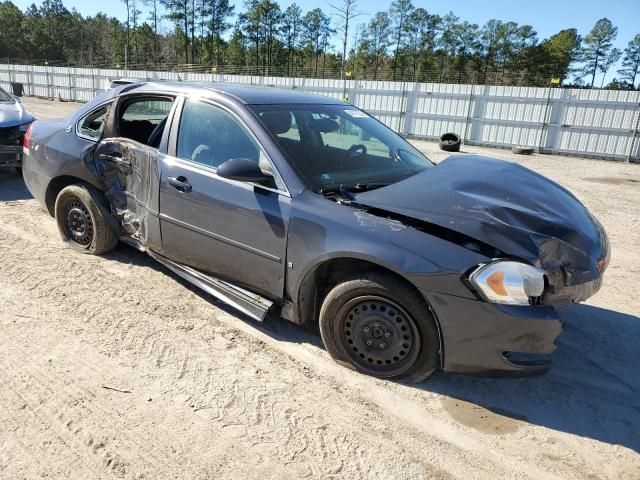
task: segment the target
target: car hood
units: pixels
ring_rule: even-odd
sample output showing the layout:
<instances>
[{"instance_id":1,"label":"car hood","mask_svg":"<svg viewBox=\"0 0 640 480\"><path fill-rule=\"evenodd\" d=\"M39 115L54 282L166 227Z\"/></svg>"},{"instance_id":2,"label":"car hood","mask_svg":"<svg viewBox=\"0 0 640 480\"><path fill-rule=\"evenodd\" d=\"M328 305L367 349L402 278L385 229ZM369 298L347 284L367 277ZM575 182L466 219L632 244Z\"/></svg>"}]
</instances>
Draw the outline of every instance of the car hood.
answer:
<instances>
[{"instance_id":1,"label":"car hood","mask_svg":"<svg viewBox=\"0 0 640 480\"><path fill-rule=\"evenodd\" d=\"M19 102L0 102L0 128L11 127L28 123L34 120L35 118L25 110Z\"/></svg>"},{"instance_id":2,"label":"car hood","mask_svg":"<svg viewBox=\"0 0 640 480\"><path fill-rule=\"evenodd\" d=\"M509 256L521 258L548 271L556 271L565 285L584 283L600 276L608 259L608 242L602 226L572 193L550 180L520 165L480 156L460 156L450 157L437 165L409 178L386 187L358 194L355 199L358 204L412 218L471 237L495 248Z\"/></svg>"}]
</instances>

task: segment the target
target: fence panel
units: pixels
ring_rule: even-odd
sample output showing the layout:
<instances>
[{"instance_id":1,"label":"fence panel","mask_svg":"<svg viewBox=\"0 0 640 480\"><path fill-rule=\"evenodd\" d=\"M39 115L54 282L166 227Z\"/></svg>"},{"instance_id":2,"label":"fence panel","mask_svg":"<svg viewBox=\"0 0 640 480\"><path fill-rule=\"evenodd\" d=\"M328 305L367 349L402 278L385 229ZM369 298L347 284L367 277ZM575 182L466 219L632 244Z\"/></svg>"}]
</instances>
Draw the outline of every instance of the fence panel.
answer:
<instances>
[{"instance_id":1,"label":"fence panel","mask_svg":"<svg viewBox=\"0 0 640 480\"><path fill-rule=\"evenodd\" d=\"M419 83L393 81L349 80L165 71L145 71L0 64L0 86L10 91L10 82L21 82L27 95L85 102L108 89L111 81L117 78L137 78L148 81L162 80L228 83L268 86L298 90L345 100L369 112L385 124L402 134L419 138L434 139L447 132L459 133L467 144L509 148L516 145L535 147L541 152L640 162L640 92L523 87Z\"/></svg>"}]
</instances>

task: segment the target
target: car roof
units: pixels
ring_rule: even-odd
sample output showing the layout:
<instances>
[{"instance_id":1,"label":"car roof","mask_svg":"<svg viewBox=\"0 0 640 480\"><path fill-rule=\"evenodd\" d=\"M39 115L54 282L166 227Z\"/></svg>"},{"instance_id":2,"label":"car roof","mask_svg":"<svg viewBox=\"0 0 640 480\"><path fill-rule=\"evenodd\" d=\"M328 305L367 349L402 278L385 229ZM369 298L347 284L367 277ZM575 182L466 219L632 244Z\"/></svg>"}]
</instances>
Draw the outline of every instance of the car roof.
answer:
<instances>
[{"instance_id":1,"label":"car roof","mask_svg":"<svg viewBox=\"0 0 640 480\"><path fill-rule=\"evenodd\" d=\"M297 91L293 89L286 89L264 86L253 86L225 83L195 82L179 82L155 81L153 82L142 82L133 88L129 85L118 92L130 91L155 93L168 92L197 95L203 97L221 95L226 95L232 97L241 102L248 105L304 104L344 104L339 100L324 96Z\"/></svg>"}]
</instances>

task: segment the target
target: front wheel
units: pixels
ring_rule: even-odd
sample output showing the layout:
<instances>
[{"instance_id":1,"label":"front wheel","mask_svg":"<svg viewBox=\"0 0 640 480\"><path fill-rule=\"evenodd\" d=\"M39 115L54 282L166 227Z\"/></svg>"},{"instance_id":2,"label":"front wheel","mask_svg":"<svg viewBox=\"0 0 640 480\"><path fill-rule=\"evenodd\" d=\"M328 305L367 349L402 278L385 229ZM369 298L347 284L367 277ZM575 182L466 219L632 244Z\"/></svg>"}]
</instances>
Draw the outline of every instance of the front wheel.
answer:
<instances>
[{"instance_id":1,"label":"front wheel","mask_svg":"<svg viewBox=\"0 0 640 480\"><path fill-rule=\"evenodd\" d=\"M76 184L65 187L58 195L55 205L55 218L61 237L70 247L79 252L97 255L107 253L115 248L119 242L118 237L105 217L105 206L106 200L100 192L85 184Z\"/></svg>"},{"instance_id":2,"label":"front wheel","mask_svg":"<svg viewBox=\"0 0 640 480\"><path fill-rule=\"evenodd\" d=\"M437 369L439 356L439 338L435 321L423 299L409 286L389 276L380 274L368 274L355 277L338 284L325 297L320 313L320 331L326 349L337 362L364 374L411 383L422 381Z\"/></svg>"}]
</instances>

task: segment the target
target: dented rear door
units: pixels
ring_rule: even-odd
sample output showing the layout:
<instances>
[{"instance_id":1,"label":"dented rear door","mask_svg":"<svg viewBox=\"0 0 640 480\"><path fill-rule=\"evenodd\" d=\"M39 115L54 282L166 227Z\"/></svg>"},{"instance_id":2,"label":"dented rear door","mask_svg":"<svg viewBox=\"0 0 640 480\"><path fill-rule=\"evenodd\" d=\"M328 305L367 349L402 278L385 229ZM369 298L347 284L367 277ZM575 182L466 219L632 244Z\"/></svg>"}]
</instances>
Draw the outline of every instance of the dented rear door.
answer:
<instances>
[{"instance_id":1,"label":"dented rear door","mask_svg":"<svg viewBox=\"0 0 640 480\"><path fill-rule=\"evenodd\" d=\"M157 220L158 204L158 156L162 154L157 149L125 138L111 138L102 141L97 148L95 156L97 170L105 184L105 193L110 203L112 211L120 222L123 234L136 240L146 247L153 247L159 244Z\"/></svg>"}]
</instances>

